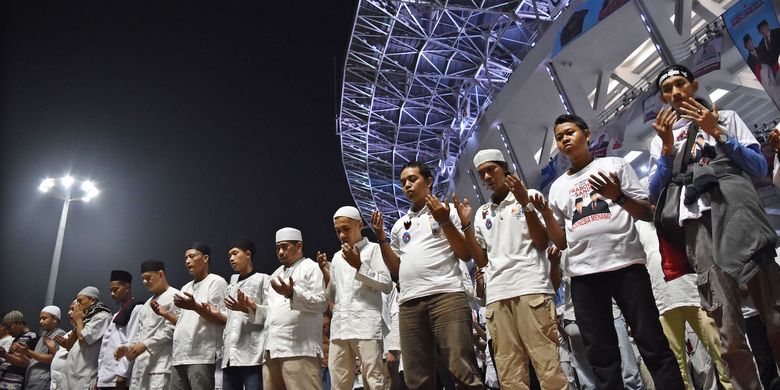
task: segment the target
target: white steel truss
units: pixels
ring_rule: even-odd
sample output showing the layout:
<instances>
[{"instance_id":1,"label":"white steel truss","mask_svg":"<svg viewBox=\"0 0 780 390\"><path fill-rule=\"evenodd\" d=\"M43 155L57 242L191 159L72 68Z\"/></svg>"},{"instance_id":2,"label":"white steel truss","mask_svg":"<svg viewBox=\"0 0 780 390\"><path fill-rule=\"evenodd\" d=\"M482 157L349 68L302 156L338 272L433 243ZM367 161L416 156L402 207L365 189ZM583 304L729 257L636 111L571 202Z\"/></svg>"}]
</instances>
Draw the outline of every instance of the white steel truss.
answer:
<instances>
[{"instance_id":1,"label":"white steel truss","mask_svg":"<svg viewBox=\"0 0 780 390\"><path fill-rule=\"evenodd\" d=\"M341 106L338 122L344 168L353 198L363 217L368 220L373 210L380 210L385 216L386 230L405 213L409 205L397 181L402 165L416 159L429 165L434 175L433 193L441 198L454 188L455 168L460 153L481 115L508 80L512 72L546 29L560 14L569 1L563 0L360 0L344 70Z\"/></svg>"}]
</instances>

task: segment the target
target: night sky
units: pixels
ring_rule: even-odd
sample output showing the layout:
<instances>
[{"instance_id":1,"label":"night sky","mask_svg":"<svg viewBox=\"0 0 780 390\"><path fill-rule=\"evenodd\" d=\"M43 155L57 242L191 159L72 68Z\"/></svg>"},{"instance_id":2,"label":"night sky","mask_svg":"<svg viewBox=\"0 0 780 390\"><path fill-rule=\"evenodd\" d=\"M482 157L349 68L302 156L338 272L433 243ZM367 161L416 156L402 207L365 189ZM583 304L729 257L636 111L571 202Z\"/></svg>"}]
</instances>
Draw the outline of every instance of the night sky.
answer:
<instances>
[{"instance_id":1,"label":"night sky","mask_svg":"<svg viewBox=\"0 0 780 390\"><path fill-rule=\"evenodd\" d=\"M335 121L342 71L357 2L340 0L325 2L270 1L188 2L37 2L19 1L1 2L0 69L1 188L0 209L0 311L22 308L33 330L44 299L62 202L38 192L37 186L44 177L60 177L67 172L95 180L102 192L93 202L71 204L55 298L62 311L84 285L100 287L104 301L114 307L107 288L110 269L126 269L134 275L134 295L141 300L150 296L140 283L140 263L150 257L166 261L170 285L179 288L191 279L184 266L184 253L192 241L206 241L212 246L211 271L227 278L232 272L227 261L228 244L235 238L250 238L258 245L254 268L270 274L279 264L274 251L274 231L288 225L303 230L305 255L313 258L317 249L332 253L340 247L332 226L332 213L339 207L353 202L345 179Z\"/></svg>"}]
</instances>

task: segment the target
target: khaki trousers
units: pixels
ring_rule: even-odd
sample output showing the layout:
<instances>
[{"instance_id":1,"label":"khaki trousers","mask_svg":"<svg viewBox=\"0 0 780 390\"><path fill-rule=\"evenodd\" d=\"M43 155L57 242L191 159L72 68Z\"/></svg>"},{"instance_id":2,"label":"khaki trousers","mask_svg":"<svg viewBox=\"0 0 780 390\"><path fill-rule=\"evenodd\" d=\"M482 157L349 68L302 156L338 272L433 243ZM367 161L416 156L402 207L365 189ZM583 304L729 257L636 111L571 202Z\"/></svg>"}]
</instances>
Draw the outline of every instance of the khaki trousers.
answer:
<instances>
[{"instance_id":1,"label":"khaki trousers","mask_svg":"<svg viewBox=\"0 0 780 390\"><path fill-rule=\"evenodd\" d=\"M486 308L485 317L493 341L495 362L500 384L502 389L530 389L530 376L528 366L529 358L533 365L542 388L546 390L557 389L561 390L568 389L568 383L560 365L557 323L555 308L552 296L547 294L530 294L489 303Z\"/></svg>"},{"instance_id":2,"label":"khaki trousers","mask_svg":"<svg viewBox=\"0 0 780 390\"><path fill-rule=\"evenodd\" d=\"M322 390L323 385L321 377L320 364L321 359L316 357L304 356L284 358L276 358L270 359L269 353L266 350L265 357L265 361L263 367L263 388L266 390Z\"/></svg>"},{"instance_id":3,"label":"khaki trousers","mask_svg":"<svg viewBox=\"0 0 780 390\"><path fill-rule=\"evenodd\" d=\"M356 339L342 340L335 340L331 339L328 357L328 366L333 390L352 390L354 386L356 362L359 358L361 365L361 371L365 379L364 388L368 390L381 390L385 388L385 379L382 356L383 348L381 340L360 340Z\"/></svg>"}]
</instances>

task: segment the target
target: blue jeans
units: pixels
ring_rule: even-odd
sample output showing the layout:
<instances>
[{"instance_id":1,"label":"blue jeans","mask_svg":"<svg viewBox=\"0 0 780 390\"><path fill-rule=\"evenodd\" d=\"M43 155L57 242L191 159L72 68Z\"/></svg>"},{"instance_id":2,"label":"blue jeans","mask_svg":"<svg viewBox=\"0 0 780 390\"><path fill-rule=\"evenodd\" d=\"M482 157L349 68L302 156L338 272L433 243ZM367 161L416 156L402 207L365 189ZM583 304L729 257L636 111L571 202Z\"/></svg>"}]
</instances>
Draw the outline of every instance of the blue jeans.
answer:
<instances>
[{"instance_id":1,"label":"blue jeans","mask_svg":"<svg viewBox=\"0 0 780 390\"><path fill-rule=\"evenodd\" d=\"M322 367L321 370L321 374L323 385L323 390L330 390L331 388L331 380L330 376L329 369L328 367Z\"/></svg>"},{"instance_id":2,"label":"blue jeans","mask_svg":"<svg viewBox=\"0 0 780 390\"><path fill-rule=\"evenodd\" d=\"M255 366L239 366L227 367L223 369L223 390L263 390L262 371L262 366L257 365Z\"/></svg>"}]
</instances>

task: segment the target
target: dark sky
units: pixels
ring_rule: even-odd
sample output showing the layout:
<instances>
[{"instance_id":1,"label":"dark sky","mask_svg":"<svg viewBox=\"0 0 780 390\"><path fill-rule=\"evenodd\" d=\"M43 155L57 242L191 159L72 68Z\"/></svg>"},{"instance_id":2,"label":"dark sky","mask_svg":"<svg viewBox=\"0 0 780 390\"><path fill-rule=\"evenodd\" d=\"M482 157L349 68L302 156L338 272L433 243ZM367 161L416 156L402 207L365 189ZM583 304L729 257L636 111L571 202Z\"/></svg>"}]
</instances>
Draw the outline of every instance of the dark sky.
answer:
<instances>
[{"instance_id":1,"label":"dark sky","mask_svg":"<svg viewBox=\"0 0 780 390\"><path fill-rule=\"evenodd\" d=\"M327 2L267 1L108 2L104 1L50 2L13 1L0 3L0 92L1 163L0 168L0 311L21 308L37 330L37 314L43 304L62 202L41 194L36 187L45 176L60 177L67 171L95 180L102 191L92 202L71 205L55 299L63 310L83 285L99 286L107 303L111 302L107 289L109 270L122 267L134 274L134 295L145 300L149 296L138 278L140 263L149 257L165 260L171 285L180 287L191 279L183 265L184 252L192 241L206 241L212 246L211 271L227 278L232 272L227 261L227 246L234 238L250 238L258 244L255 267L269 274L279 265L274 252L274 231L286 225L303 230L305 255L312 257L319 248L332 254L339 246L332 227L331 214L341 205L353 203L344 175L334 117L337 100L334 60L339 85L357 2L340 0Z\"/></svg>"}]
</instances>

